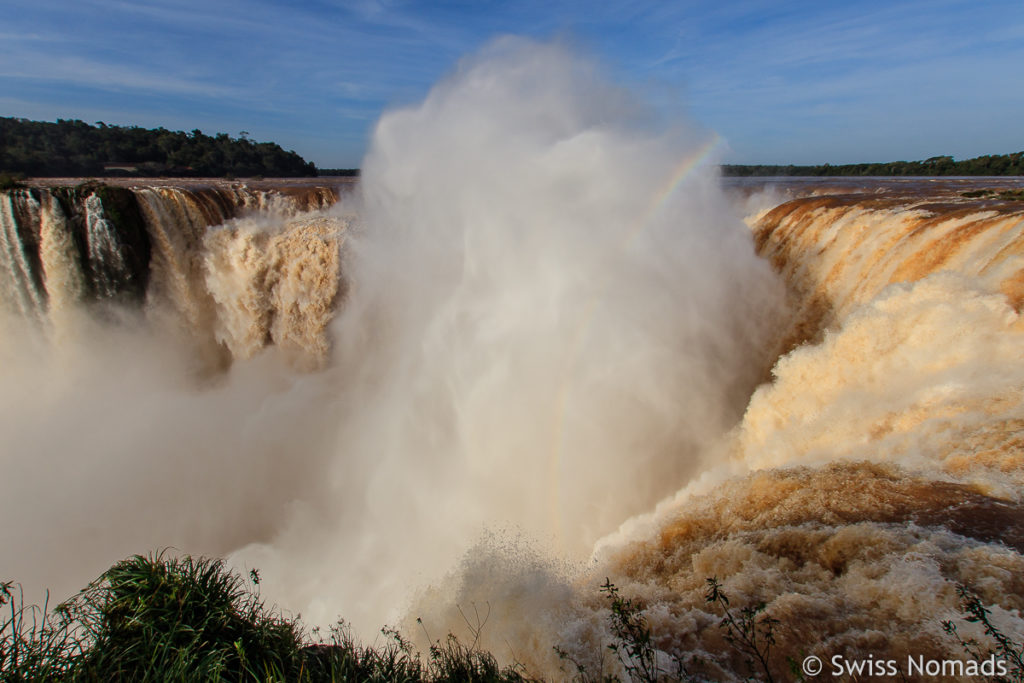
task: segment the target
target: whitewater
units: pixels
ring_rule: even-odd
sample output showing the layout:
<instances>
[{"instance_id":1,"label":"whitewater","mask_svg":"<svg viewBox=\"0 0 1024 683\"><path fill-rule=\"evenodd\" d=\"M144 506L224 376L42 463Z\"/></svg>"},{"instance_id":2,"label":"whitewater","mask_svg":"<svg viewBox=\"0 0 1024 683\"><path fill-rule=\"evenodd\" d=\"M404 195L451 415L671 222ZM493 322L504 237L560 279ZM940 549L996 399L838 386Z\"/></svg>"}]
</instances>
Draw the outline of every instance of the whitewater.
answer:
<instances>
[{"instance_id":1,"label":"whitewater","mask_svg":"<svg viewBox=\"0 0 1024 683\"><path fill-rule=\"evenodd\" d=\"M575 671L553 646L594 672L623 673L604 647L611 641L605 580L642 602L660 657L717 680L754 675L720 627L721 611L705 602L706 580L715 576L736 608L759 604L780 623L770 665L781 673L806 656L891 659L964 657L941 623L960 616L957 586L968 586L991 608L993 622L1018 642L1024 637L1024 321L1024 207L1017 201L962 196L972 181L840 181L767 187L723 182L716 170L722 143L712 131L663 119L566 47L505 38L466 59L419 104L387 112L377 124L358 184L121 181L107 187L50 182L0 193L0 579L18 579L31 595L69 596L120 558L159 549L225 557L238 569L260 568L264 597L313 625L346 618L365 637L393 623L423 646L448 632L467 635L466 610L486 609L478 644L538 675L561 679ZM982 638L978 625L962 622L961 633Z\"/></svg>"}]
</instances>

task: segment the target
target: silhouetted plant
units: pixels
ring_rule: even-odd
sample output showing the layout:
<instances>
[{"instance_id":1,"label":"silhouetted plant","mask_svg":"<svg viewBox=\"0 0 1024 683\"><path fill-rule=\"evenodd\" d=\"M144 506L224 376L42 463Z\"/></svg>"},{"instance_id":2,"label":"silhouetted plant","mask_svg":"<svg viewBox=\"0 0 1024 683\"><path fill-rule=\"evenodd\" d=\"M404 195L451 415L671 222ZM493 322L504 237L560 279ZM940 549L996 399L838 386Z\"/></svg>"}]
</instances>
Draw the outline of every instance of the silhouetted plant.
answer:
<instances>
[{"instance_id":1,"label":"silhouetted plant","mask_svg":"<svg viewBox=\"0 0 1024 683\"><path fill-rule=\"evenodd\" d=\"M746 658L747 664L752 671L759 668L769 683L774 681L769 665L769 657L772 646L775 645L775 627L780 624L779 620L763 614L766 606L764 602L742 608L737 616L729 607L729 601L716 577L706 579L707 586L706 601L720 606L724 613L720 626L725 632L725 639Z\"/></svg>"},{"instance_id":2,"label":"silhouetted plant","mask_svg":"<svg viewBox=\"0 0 1024 683\"><path fill-rule=\"evenodd\" d=\"M981 625L985 634L991 638L994 644L982 644L975 638L964 639L960 634L955 623L950 620L943 621L942 626L945 632L956 638L965 652L977 662L994 656L1005 661L1008 667L1008 678L995 678L1001 681L1024 681L1024 644L1018 646L989 620L991 612L970 588L958 583L957 592L965 621Z\"/></svg>"},{"instance_id":3,"label":"silhouetted plant","mask_svg":"<svg viewBox=\"0 0 1024 683\"><path fill-rule=\"evenodd\" d=\"M0 680L12 682L62 680L73 670L76 659L84 653L83 644L65 607L59 604L52 612L48 610L49 596L48 592L42 608L35 605L25 606L23 588L11 582L0 582L0 607L9 615L0 625Z\"/></svg>"},{"instance_id":4,"label":"silhouetted plant","mask_svg":"<svg viewBox=\"0 0 1024 683\"><path fill-rule=\"evenodd\" d=\"M632 680L649 681L657 681L659 672L656 659L656 654L651 635L651 631L643 614L642 606L632 599L622 598L618 589L607 577L606 582L601 586L601 590L611 602L610 626L618 642L608 645L608 649L615 653Z\"/></svg>"},{"instance_id":5,"label":"silhouetted plant","mask_svg":"<svg viewBox=\"0 0 1024 683\"><path fill-rule=\"evenodd\" d=\"M616 657L631 681L640 681L652 683L660 681L685 681L694 680L689 675L681 658L673 653L661 653L674 664L671 670L664 669L659 663L659 651L656 647L651 629L644 614L644 607L640 601L623 597L616 586L607 578L599 589L610 601L609 625L615 640L606 646ZM570 662L576 669L575 679L587 683L594 681L614 682L620 680L618 676L604 673L603 657L598 672L594 675L586 669L585 665L561 647L555 646L554 650L561 660Z\"/></svg>"},{"instance_id":6,"label":"silhouetted plant","mask_svg":"<svg viewBox=\"0 0 1024 683\"><path fill-rule=\"evenodd\" d=\"M454 634L449 633L443 641L431 639L421 620L417 619L428 639L432 643L429 648L428 679L436 681L506 681L517 682L529 680L525 676L520 665L515 662L511 665L504 667L500 666L493 654L478 647L482 633L490 614L490 604L482 617L475 603L473 605L474 620L471 621L461 607L457 606L472 638L468 645L462 643Z\"/></svg>"}]
</instances>

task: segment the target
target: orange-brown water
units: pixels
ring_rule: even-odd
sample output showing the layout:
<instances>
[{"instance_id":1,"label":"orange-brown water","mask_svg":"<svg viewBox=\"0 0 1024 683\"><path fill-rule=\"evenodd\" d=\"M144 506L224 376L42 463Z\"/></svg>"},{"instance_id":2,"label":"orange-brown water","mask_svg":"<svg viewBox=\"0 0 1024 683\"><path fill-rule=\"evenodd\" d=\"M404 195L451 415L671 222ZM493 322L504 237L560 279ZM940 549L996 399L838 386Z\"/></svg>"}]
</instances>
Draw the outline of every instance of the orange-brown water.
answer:
<instances>
[{"instance_id":1,"label":"orange-brown water","mask_svg":"<svg viewBox=\"0 0 1024 683\"><path fill-rule=\"evenodd\" d=\"M705 603L706 579L716 577L735 611L764 602L763 615L779 620L768 665L778 681L806 656L820 656L831 679L833 661L893 660L908 674L907 658L965 658L941 621L955 619L964 637L985 637L959 613L957 585L970 586L990 608L992 622L1018 642L1024 637L1022 500L1024 204L961 195L983 187L1018 188L1019 180L798 180L762 188L720 179L704 160L712 145L692 130L653 130L632 99L561 48L505 41L466 63L420 105L388 113L377 126L361 182L350 195L303 181L244 187L224 181L120 181L120 205L89 189L73 200L51 183L0 194L0 431L3 435L0 515L27 521L0 528L4 575L65 596L121 557L155 548L228 556L236 568L260 567L266 597L316 624L349 617L367 638L385 621L399 622L422 643L482 625L479 645L553 679L574 673L552 645L596 673L624 673L612 654L606 577L642 606L663 666L678 658L694 673L722 681L755 675L721 628L722 606Z\"/></svg>"},{"instance_id":2,"label":"orange-brown water","mask_svg":"<svg viewBox=\"0 0 1024 683\"><path fill-rule=\"evenodd\" d=\"M659 403L646 398L624 415L622 402L579 443L625 428L630 440L611 439L609 454L656 445L658 482L641 478L611 486L578 462L575 483L559 482L557 506L518 518L522 528L481 537L449 574L403 607L413 637L454 632L467 636L466 606L488 610L480 644L550 677L575 670L550 649L556 644L591 671L622 672L604 647L613 640L602 584L606 577L642 604L664 667L676 656L694 672L718 679L756 674L720 628L722 608L705 603L706 578L718 578L734 610L764 602L764 614L779 620L769 666L778 678L807 655L821 656L830 679L834 661L891 660L906 674L907 656L939 661L967 657L941 624L955 619L964 635L985 637L962 617L957 586L970 586L992 610L992 621L1013 638L1024 636L1024 402L1024 324L1020 317L1024 278L1024 203L961 196L977 188L1015 186L1003 179L946 182L858 180L855 188L800 181L733 200L747 209L751 247L783 278L789 310L778 309L765 339L781 345L769 377L756 362L717 399L725 407L739 400L746 408L695 442L674 436L647 442L627 426ZM287 195L157 184L134 188L153 246L146 306L149 321L193 350L171 363L224 374L224 359L250 363L271 347L288 367L312 372L303 389L280 390L292 380L265 365L234 369L221 389L175 387L161 372L145 375L121 399L163 386L154 399L198 402L175 419L200 431L183 463L177 441L165 455L194 470L213 467L210 486L222 487L221 454L242 445L248 459L229 465L257 472L237 492L243 497L270 480L283 487L256 507L237 502L139 527L100 548L133 553L152 536L174 539L192 551L225 553L267 538L238 557L293 577L277 563L308 552L292 545L307 534L282 530L274 516L303 498L323 508L337 486L307 478L337 466L361 486L376 480L373 463L329 456L363 430L353 423L337 434L323 417L337 411L337 381L363 387L350 396L377 404L372 383L388 383L393 350L375 361L374 346L397 344L398 338L350 339L334 319L360 278L341 272L347 258L342 238L355 213L302 213L326 191L303 189L299 200ZM82 317L85 271L66 214L47 193L35 198L13 194L5 214L7 302L33 319L42 311L56 359L9 376L31 378L52 409L77 393L54 373L93 353L94 380L107 364L91 337L115 339ZM505 427L532 425L536 412L496 399L489 403L457 403L465 420L483 418L511 458L530 442ZM603 507L588 541L600 538L589 564L565 549L581 545L563 537L588 517L572 510L581 503ZM304 432L282 429L278 441L244 412L295 415ZM206 486L190 478L151 490L175 506ZM364 325L390 310L392 334L410 323L379 299L380 311L365 310L355 317ZM241 412L221 415L221 426L210 432L202 413L230 398ZM548 387L538 378L504 388L559 396L558 380ZM72 523L56 534L72 545L97 539ZM226 514L245 521L226 534L204 514ZM300 513L291 523L308 524L321 543L332 531ZM514 496L488 524L516 519ZM490 475L483 469L466 484L488 490ZM455 488L453 493L482 512L488 504ZM546 527L564 535L552 546L535 532ZM379 417L399 419L398 404L384 403ZM491 462L507 483L517 477L498 460ZM152 343L121 338L135 354ZM135 443L160 452L142 429ZM30 453L54 453L43 438ZM444 477L466 474L437 462ZM19 354L16 335L8 340L7 354ZM339 336L352 351L331 351ZM14 471L29 471L10 450ZM752 394L750 376L766 379ZM442 428L435 415L421 424ZM520 494L535 490L523 479ZM62 575L44 566L41 576Z\"/></svg>"},{"instance_id":3,"label":"orange-brown water","mask_svg":"<svg viewBox=\"0 0 1024 683\"><path fill-rule=\"evenodd\" d=\"M815 196L793 199L749 218L758 250L785 277L797 316L796 347L776 362L772 380L753 393L742 422L723 441L709 470L646 518L629 523L601 546L595 566L563 584L568 594L547 639L558 639L592 671L600 665L601 643L613 642L607 628L608 604L596 590L606 576L645 607L658 649L687 661L690 670L716 679L765 674L724 639L721 608L705 603L706 578L717 577L735 610L764 602L764 614L778 620L770 666L777 680L790 675L790 664L813 654L825 662L824 680L849 678L835 673L844 663L879 659L920 680L907 657L934 661L970 659L941 625L952 618L962 632L993 644L963 619L957 585L969 586L992 610L992 620L1019 643L1024 633L1024 399L1024 332L1019 285L1024 269L1024 203L968 200L920 181L910 190L888 181L863 182L870 193L829 195L805 183L800 190ZM463 581L464 601L486 597ZM546 667L556 667L556 659L537 650ZM523 590L536 578L518 576ZM967 187L1001 184L975 180Z\"/></svg>"}]
</instances>

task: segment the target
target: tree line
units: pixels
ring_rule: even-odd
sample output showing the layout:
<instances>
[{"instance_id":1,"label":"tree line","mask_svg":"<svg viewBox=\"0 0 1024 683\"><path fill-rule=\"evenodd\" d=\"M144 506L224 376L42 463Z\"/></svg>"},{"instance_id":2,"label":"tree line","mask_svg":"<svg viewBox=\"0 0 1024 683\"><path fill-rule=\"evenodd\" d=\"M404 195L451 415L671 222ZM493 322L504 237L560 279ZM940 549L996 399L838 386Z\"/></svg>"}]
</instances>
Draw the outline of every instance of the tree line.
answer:
<instances>
[{"instance_id":1,"label":"tree line","mask_svg":"<svg viewBox=\"0 0 1024 683\"><path fill-rule=\"evenodd\" d=\"M840 165L743 165L727 164L722 166L722 175L733 177L798 176L1017 176L1024 175L1024 152L1001 155L987 155L955 162L952 156L936 156L923 161L899 161L883 163L867 163Z\"/></svg>"},{"instance_id":2,"label":"tree line","mask_svg":"<svg viewBox=\"0 0 1024 683\"><path fill-rule=\"evenodd\" d=\"M193 177L296 177L317 175L316 167L293 151L285 151L276 143L252 141L244 130L237 139L223 133L210 136L197 129L189 132L108 125L102 122L91 125L78 120L58 119L55 123L34 121L22 118L0 117L0 173L40 177L71 176L158 176L163 175Z\"/></svg>"},{"instance_id":3,"label":"tree line","mask_svg":"<svg viewBox=\"0 0 1024 683\"><path fill-rule=\"evenodd\" d=\"M58 119L55 123L0 116L0 174L42 177L71 176L118 176L247 177L310 177L320 175L358 176L359 169L319 169L293 151L285 151L276 143L252 141L244 130L237 139L221 132L210 137L197 128L189 132L110 125L101 122L91 125L81 121ZM722 175L733 177L796 176L1009 176L1024 175L1024 152L1001 155L989 155L958 161L951 156L938 156L922 161L902 161L837 165L722 165Z\"/></svg>"}]
</instances>

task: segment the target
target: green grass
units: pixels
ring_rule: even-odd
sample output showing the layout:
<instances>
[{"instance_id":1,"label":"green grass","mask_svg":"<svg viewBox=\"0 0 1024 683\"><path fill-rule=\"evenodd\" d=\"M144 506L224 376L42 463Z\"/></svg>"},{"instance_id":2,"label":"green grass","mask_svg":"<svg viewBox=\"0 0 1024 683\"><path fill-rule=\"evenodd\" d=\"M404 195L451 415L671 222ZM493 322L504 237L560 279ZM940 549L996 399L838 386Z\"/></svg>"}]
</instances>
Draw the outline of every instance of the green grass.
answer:
<instances>
[{"instance_id":1,"label":"green grass","mask_svg":"<svg viewBox=\"0 0 1024 683\"><path fill-rule=\"evenodd\" d=\"M49 611L23 607L20 593L16 601L8 585L5 592L10 604L9 634L4 632L0 668L7 680L22 681L58 680L93 681L219 680L224 681L293 679L302 672L302 638L296 624L265 609L256 591L249 590L243 578L224 569L222 561L190 558L167 560L158 555L151 557L136 556L116 564L77 596Z\"/></svg>"},{"instance_id":2,"label":"green grass","mask_svg":"<svg viewBox=\"0 0 1024 683\"><path fill-rule=\"evenodd\" d=\"M422 657L396 631L384 629L388 642L373 648L360 645L342 621L332 629L327 642L312 642L298 622L266 607L259 595L259 575L254 569L246 579L226 568L222 560L186 557L169 559L161 555L136 556L117 563L75 597L51 609L25 605L20 588L11 583L0 583L0 608L6 611L0 626L0 680L13 683L33 681L397 681L524 681L516 668L501 668L490 654L462 644L454 635L430 648L429 656Z\"/></svg>"},{"instance_id":3,"label":"green grass","mask_svg":"<svg viewBox=\"0 0 1024 683\"><path fill-rule=\"evenodd\" d=\"M53 608L25 605L20 586L0 582L0 682L13 683L44 681L98 682L195 681L239 681L288 682L353 681L415 683L431 681L527 681L526 672L518 665L501 667L491 654L476 647L487 619L467 620L473 641L467 644L450 634L420 654L398 631L383 628L384 642L371 647L360 645L344 622L338 622L324 639L317 628L307 635L299 622L265 605L259 594L259 574L254 569L245 577L227 568L222 560L186 557L170 558L159 555L131 557L114 565L79 594ZM692 653L660 652L640 600L624 597L607 579L601 590L610 603L608 623L613 640L605 645L630 681L706 680L692 672L702 664ZM735 672L747 680L775 680L769 658L778 621L766 615L763 602L735 611L717 579L708 579L706 602L722 615L719 625L727 641L747 670ZM1024 650L999 631L989 618L990 610L968 588L960 588L962 620L982 625L985 642L961 637L954 622L943 622L944 629L976 661L994 655L1006 662L1009 674L1000 680L1024 681ZM571 679L583 682L620 680L613 672L586 670L556 645L555 650L577 668Z\"/></svg>"}]
</instances>

